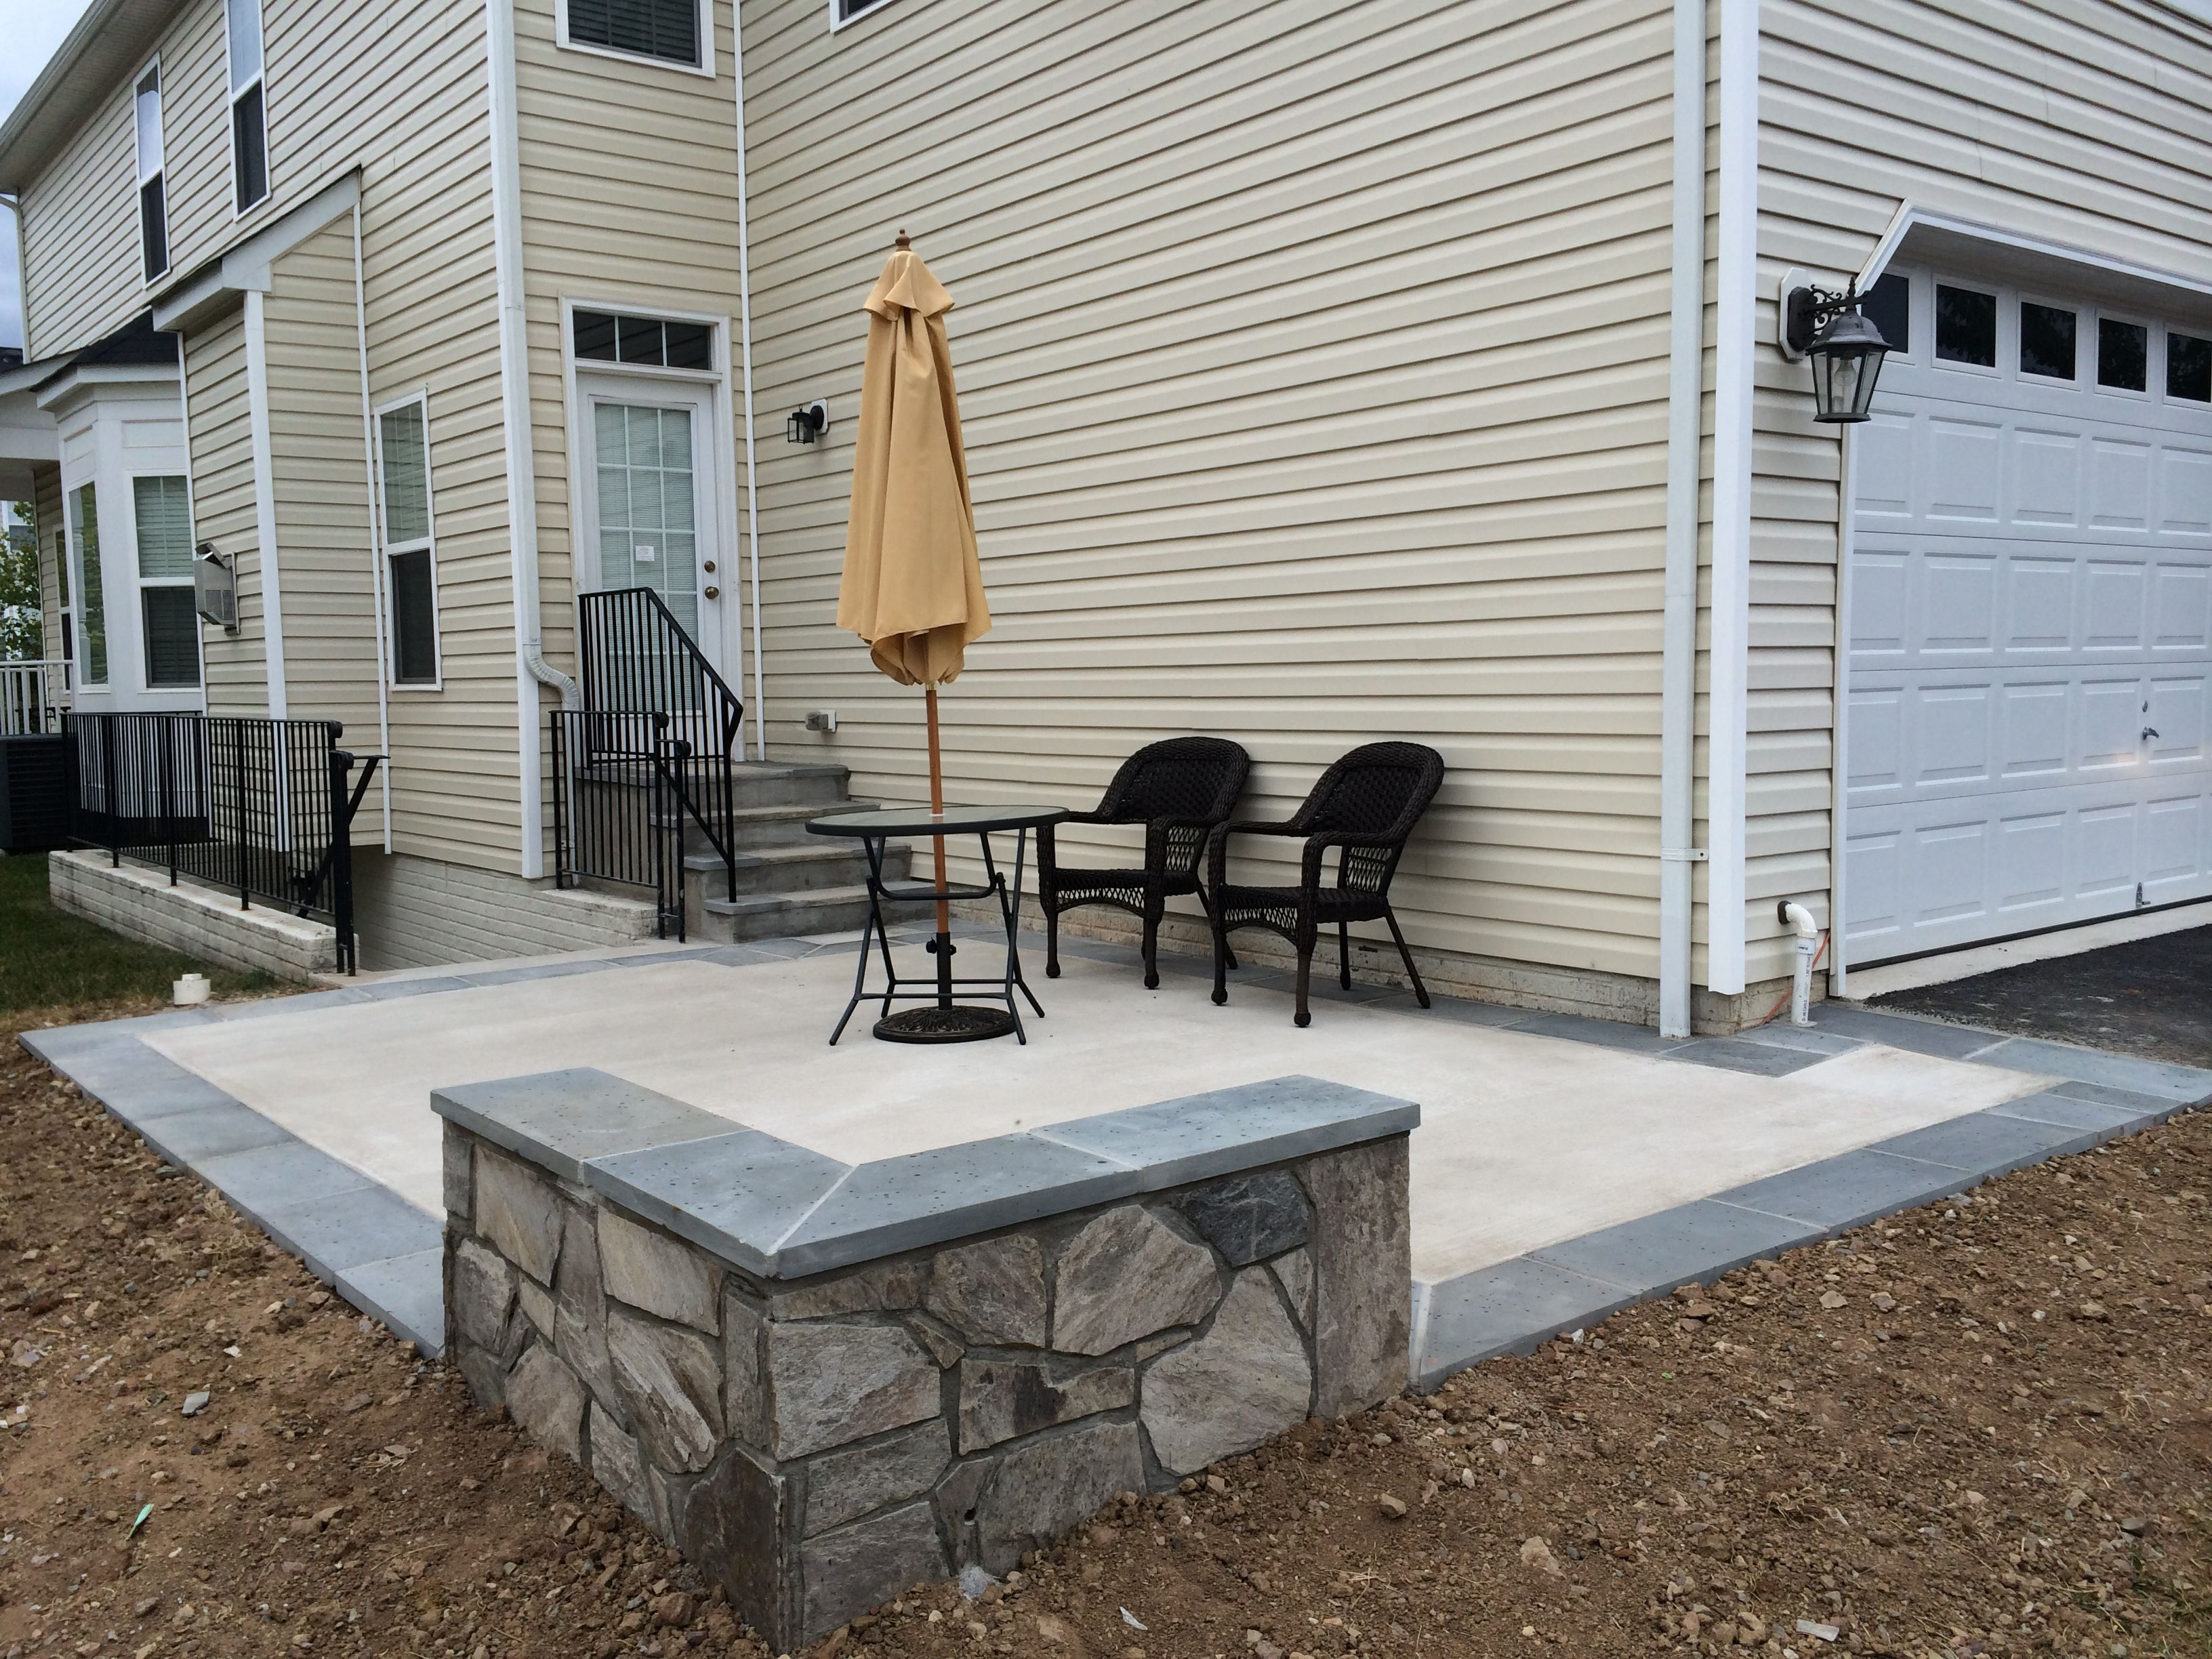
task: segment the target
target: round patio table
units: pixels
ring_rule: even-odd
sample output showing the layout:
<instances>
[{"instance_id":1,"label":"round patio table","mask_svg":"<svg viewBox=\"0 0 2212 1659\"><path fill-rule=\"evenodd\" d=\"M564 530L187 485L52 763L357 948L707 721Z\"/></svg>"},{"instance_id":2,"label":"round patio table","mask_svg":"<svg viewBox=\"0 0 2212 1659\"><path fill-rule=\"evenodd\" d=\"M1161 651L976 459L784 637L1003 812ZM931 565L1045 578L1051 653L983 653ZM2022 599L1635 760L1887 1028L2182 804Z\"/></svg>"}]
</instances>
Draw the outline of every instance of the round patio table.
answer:
<instances>
[{"instance_id":1,"label":"round patio table","mask_svg":"<svg viewBox=\"0 0 2212 1659\"><path fill-rule=\"evenodd\" d=\"M991 807L879 808L836 813L809 821L810 834L859 839L867 857L869 908L860 942L853 994L829 1038L834 1047L861 1002L879 998L883 1011L872 1031L879 1040L926 1043L965 1042L1012 1035L1027 1042L1016 1001L1017 989L1039 1017L1044 1012L1022 974L1018 949L1018 915L1029 831L1066 818L1067 810L1058 806L1012 805ZM927 947L936 958L931 981L900 978L894 962L882 905L886 902L934 902L995 897L1006 933L1006 959L1000 975L954 975L951 959L957 949L942 925ZM980 884L886 880L884 872L885 848L890 839L976 836L986 876ZM1011 880L993 858L990 836L1008 830L1017 835ZM955 988L993 987L985 1000L1005 1004L1003 1008L954 1001ZM880 951L885 983L879 991L867 986L872 951ZM924 1006L894 1012L896 1001L915 1001Z\"/></svg>"}]
</instances>

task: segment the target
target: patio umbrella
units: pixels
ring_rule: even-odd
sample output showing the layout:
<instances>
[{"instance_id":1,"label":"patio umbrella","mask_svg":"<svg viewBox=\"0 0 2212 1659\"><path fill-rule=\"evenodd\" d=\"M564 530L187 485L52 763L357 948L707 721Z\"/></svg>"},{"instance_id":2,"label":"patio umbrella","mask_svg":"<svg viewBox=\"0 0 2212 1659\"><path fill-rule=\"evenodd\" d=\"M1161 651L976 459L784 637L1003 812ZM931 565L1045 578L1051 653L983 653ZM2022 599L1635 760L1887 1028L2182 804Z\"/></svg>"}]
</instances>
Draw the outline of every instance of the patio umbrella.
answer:
<instances>
[{"instance_id":1,"label":"patio umbrella","mask_svg":"<svg viewBox=\"0 0 2212 1659\"><path fill-rule=\"evenodd\" d=\"M982 585L945 316L954 302L901 232L880 276L864 303L869 319L847 544L836 621L868 643L875 666L895 681L924 689L931 810L945 810L937 689L962 672L966 646L991 626ZM937 906L937 959L941 1006L951 1006L949 905L941 898ZM945 842L933 837L935 885L941 893L946 882Z\"/></svg>"}]
</instances>

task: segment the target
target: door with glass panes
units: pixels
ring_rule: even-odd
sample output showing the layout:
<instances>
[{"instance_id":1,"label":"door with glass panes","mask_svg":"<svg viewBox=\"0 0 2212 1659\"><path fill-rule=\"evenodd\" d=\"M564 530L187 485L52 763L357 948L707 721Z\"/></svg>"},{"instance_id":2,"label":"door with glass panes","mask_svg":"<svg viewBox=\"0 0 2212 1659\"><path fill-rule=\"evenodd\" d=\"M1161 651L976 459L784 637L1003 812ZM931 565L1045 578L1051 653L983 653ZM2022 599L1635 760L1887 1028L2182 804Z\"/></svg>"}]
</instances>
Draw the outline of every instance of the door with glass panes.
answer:
<instances>
[{"instance_id":1,"label":"door with glass panes","mask_svg":"<svg viewBox=\"0 0 2212 1659\"><path fill-rule=\"evenodd\" d=\"M579 377L583 459L578 554L584 586L594 591L644 587L654 592L680 627L718 668L721 668L720 580L711 441L714 410L709 387L625 376Z\"/></svg>"}]
</instances>

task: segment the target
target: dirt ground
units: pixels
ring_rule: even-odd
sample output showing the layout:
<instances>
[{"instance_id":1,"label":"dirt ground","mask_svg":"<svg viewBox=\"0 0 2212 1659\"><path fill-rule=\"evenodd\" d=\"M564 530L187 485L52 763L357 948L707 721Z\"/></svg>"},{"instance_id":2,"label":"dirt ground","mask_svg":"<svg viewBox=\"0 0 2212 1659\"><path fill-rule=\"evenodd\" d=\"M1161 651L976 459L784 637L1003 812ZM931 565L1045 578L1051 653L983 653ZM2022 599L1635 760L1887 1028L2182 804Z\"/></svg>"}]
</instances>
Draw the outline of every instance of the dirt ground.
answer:
<instances>
[{"instance_id":1,"label":"dirt ground","mask_svg":"<svg viewBox=\"0 0 2212 1659\"><path fill-rule=\"evenodd\" d=\"M2054 1651L2096 1658L2212 1652L2212 1415L2208 1415L2212 1116L2200 1116L1750 1270L1522 1358L1492 1363L1341 1425L1311 1424L1176 1496L1131 1499L976 1601L932 1586L818 1645L823 1656L1013 1654L1071 1659L1632 1654L1675 1650L1962 1656ZM508 1659L700 1653L764 1659L722 1607L580 1475L471 1407L458 1380L330 1297L191 1177L175 1173L0 1036L0 1655L265 1656L334 1653Z\"/></svg>"},{"instance_id":2,"label":"dirt ground","mask_svg":"<svg viewBox=\"0 0 2212 1659\"><path fill-rule=\"evenodd\" d=\"M1876 998L1869 1006L1916 1012L2019 1035L2048 1036L2185 1065L2212 1067L2212 926L1984 974L1970 979Z\"/></svg>"}]
</instances>

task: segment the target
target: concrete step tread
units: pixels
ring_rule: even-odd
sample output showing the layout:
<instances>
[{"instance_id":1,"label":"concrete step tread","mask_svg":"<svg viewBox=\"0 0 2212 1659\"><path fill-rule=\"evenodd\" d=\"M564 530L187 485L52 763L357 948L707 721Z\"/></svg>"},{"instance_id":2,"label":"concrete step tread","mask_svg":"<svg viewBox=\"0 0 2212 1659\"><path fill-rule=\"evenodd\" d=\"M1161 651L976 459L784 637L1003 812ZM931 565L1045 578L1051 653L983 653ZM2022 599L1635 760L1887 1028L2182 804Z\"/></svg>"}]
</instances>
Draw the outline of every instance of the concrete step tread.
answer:
<instances>
[{"instance_id":1,"label":"concrete step tread","mask_svg":"<svg viewBox=\"0 0 2212 1659\"><path fill-rule=\"evenodd\" d=\"M701 900L702 908L714 915L744 916L798 909L852 904L866 907L868 895L864 884L744 896L733 900L709 897Z\"/></svg>"},{"instance_id":2,"label":"concrete step tread","mask_svg":"<svg viewBox=\"0 0 2212 1659\"><path fill-rule=\"evenodd\" d=\"M856 869L865 867L865 855L855 847L834 843L801 843L741 846L732 850L732 863L739 870L805 866L850 861ZM694 870L720 870L723 861L717 854L688 854L684 860L687 868ZM903 862L911 855L908 848L886 848L886 863Z\"/></svg>"}]
</instances>

